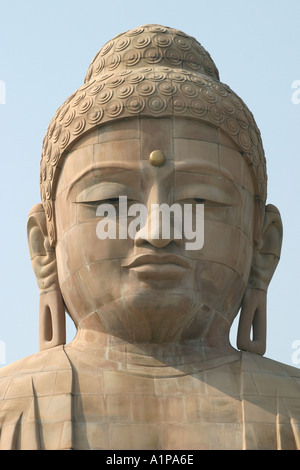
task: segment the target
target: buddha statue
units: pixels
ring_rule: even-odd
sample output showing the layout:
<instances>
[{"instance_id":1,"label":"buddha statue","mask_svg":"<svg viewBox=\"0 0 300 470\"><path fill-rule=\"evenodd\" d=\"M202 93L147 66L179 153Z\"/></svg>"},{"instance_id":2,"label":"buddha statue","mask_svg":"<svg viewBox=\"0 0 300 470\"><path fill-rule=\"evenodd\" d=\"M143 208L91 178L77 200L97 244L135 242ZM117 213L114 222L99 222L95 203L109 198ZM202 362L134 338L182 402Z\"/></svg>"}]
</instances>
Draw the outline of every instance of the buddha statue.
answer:
<instances>
[{"instance_id":1,"label":"buddha statue","mask_svg":"<svg viewBox=\"0 0 300 470\"><path fill-rule=\"evenodd\" d=\"M30 255L39 290L39 352L0 370L0 449L151 450L181 450L300 449L299 418L300 370L266 358L266 303L268 287L280 257L283 224L278 209L267 202L266 163L261 136L252 114L242 100L220 80L218 71L208 52L193 38L178 30L157 25L146 25L119 35L104 45L92 61L83 84L59 109L49 125L43 142L40 179L41 201L29 212L27 230ZM169 208L169 231L162 233L162 220L154 216L153 208ZM75 338L66 345L65 314L71 317L76 327ZM237 314L239 318L237 347L233 347L229 339L230 328ZM178 226L178 207L185 218L193 222L188 233ZM203 242L191 239L202 226ZM134 217L142 207L146 209L145 218ZM203 209L203 218L197 221L198 207ZM117 229L111 237L110 227Z\"/></svg>"}]
</instances>

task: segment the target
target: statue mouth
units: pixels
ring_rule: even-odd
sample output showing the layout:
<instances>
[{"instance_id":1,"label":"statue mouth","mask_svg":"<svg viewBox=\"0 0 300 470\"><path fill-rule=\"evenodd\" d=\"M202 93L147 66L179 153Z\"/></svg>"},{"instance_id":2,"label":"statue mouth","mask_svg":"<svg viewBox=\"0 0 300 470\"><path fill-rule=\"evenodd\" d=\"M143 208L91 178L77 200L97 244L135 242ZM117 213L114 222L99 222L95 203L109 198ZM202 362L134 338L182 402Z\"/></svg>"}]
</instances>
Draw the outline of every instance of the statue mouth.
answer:
<instances>
[{"instance_id":1,"label":"statue mouth","mask_svg":"<svg viewBox=\"0 0 300 470\"><path fill-rule=\"evenodd\" d=\"M147 265L173 265L185 268L187 269L191 267L189 263L180 255L168 254L159 255L157 254L142 254L137 256L127 264L125 262L122 267L132 268Z\"/></svg>"},{"instance_id":2,"label":"statue mouth","mask_svg":"<svg viewBox=\"0 0 300 470\"><path fill-rule=\"evenodd\" d=\"M146 254L137 256L127 264L121 265L125 268L131 269L135 272L139 279L146 281L148 280L159 281L175 281L180 279L185 275L187 270L191 268L190 264L182 257L178 255L171 254L161 255Z\"/></svg>"}]
</instances>

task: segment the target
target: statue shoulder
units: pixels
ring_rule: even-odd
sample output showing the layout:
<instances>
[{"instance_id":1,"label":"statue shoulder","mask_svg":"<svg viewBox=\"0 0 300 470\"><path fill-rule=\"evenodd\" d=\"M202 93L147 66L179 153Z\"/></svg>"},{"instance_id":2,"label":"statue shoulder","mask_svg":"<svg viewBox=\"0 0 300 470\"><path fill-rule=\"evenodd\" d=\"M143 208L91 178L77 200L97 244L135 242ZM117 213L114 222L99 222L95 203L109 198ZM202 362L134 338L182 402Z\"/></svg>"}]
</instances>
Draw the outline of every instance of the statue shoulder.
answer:
<instances>
[{"instance_id":1,"label":"statue shoulder","mask_svg":"<svg viewBox=\"0 0 300 470\"><path fill-rule=\"evenodd\" d=\"M241 366L243 371L250 373L259 374L266 374L264 375L269 378L272 376L284 379L284 378L293 380L300 384L300 369L277 361L264 356L257 355L252 353L242 352L242 359L241 357L242 364Z\"/></svg>"},{"instance_id":2,"label":"statue shoulder","mask_svg":"<svg viewBox=\"0 0 300 470\"><path fill-rule=\"evenodd\" d=\"M241 364L241 397L243 401L244 441L245 449L274 449L289 450L300 449L300 428L298 424L300 420L300 370L295 367L264 357L249 353L242 353Z\"/></svg>"},{"instance_id":3,"label":"statue shoulder","mask_svg":"<svg viewBox=\"0 0 300 470\"><path fill-rule=\"evenodd\" d=\"M286 415L286 417L300 420L300 410L299 406L300 392L300 369L265 357L249 353L242 353L242 357L241 370L243 374L244 396L252 400L255 396L261 402L265 400L269 407L273 402L274 412Z\"/></svg>"},{"instance_id":4,"label":"statue shoulder","mask_svg":"<svg viewBox=\"0 0 300 470\"><path fill-rule=\"evenodd\" d=\"M3 381L11 381L15 379L39 374L42 375L46 373L50 374L56 372L54 371L70 370L71 366L63 346L60 346L42 351L21 359L0 369L0 389L3 394ZM0 399L4 398L0 393Z\"/></svg>"},{"instance_id":5,"label":"statue shoulder","mask_svg":"<svg viewBox=\"0 0 300 470\"><path fill-rule=\"evenodd\" d=\"M21 448L43 447L45 443L36 442L36 438L40 433L38 428L48 422L57 429L57 435L61 436L62 429L71 419L72 368L62 345L58 347L40 352L20 360L5 367L0 370L0 449L17 449L21 444ZM55 443L56 448L60 448L60 443Z\"/></svg>"}]
</instances>

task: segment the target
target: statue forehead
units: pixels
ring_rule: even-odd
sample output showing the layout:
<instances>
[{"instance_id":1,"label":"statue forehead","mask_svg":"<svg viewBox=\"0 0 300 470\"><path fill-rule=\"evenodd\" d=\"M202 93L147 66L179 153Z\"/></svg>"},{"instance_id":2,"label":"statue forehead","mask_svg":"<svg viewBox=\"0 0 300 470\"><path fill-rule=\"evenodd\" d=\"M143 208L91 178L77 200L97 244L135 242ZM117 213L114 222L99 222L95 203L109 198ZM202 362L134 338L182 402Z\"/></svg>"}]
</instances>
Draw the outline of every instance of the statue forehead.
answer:
<instances>
[{"instance_id":1,"label":"statue forehead","mask_svg":"<svg viewBox=\"0 0 300 470\"><path fill-rule=\"evenodd\" d=\"M116 121L95 129L77 141L63 161L60 173L63 177L58 180L56 192L58 194L79 178L92 174L94 178L98 174L101 180L106 176L106 169L116 168L117 173L121 168L126 170L126 176L131 169L135 174L132 180L128 179L128 184L135 183L136 171L147 174L147 167L164 168L166 163L171 163L174 170L182 172L218 175L230 180L254 194L255 188L252 171L245 159L241 155L239 149L233 141L221 131L216 128L203 123L185 118L134 118L130 120Z\"/></svg>"},{"instance_id":2,"label":"statue forehead","mask_svg":"<svg viewBox=\"0 0 300 470\"><path fill-rule=\"evenodd\" d=\"M53 202L55 198L55 183L64 157L72 146L87 133L99 126L122 119L137 117L181 117L192 118L219 128L234 141L247 161L251 164L257 183L257 197L264 203L266 199L266 169L264 153L259 131L251 113L243 102L230 88L219 81L219 72L207 51L193 38L178 30L157 25L146 25L119 35L104 45L92 61L82 86L60 107L49 125L43 144L41 164L41 197L47 217L47 225L51 243L55 243L55 230L53 218Z\"/></svg>"},{"instance_id":3,"label":"statue forehead","mask_svg":"<svg viewBox=\"0 0 300 470\"><path fill-rule=\"evenodd\" d=\"M84 152L78 153L77 150L87 149L91 157L87 161L88 165L98 157L103 159L109 165L110 161L116 157L126 162L137 157L141 160L148 160L156 151L163 152L165 160L172 159L188 158L190 153L196 153L192 151L195 143L200 150L191 158L200 160L204 157L214 158L222 146L241 156L239 147L226 134L216 127L186 117L168 118L145 118L134 118L111 122L93 130L79 139L69 150L62 163L61 174L64 169L65 160L73 153L80 167L84 167ZM183 144L189 151L181 155L180 150ZM196 144L203 142L203 146Z\"/></svg>"}]
</instances>

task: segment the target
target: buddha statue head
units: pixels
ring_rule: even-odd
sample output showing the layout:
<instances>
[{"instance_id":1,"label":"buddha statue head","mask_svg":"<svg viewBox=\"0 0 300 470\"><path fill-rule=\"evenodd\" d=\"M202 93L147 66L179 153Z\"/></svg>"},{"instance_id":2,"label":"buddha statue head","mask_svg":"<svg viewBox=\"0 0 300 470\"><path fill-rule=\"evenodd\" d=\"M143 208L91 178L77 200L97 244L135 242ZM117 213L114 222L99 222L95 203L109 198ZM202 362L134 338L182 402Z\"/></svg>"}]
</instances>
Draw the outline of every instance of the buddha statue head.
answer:
<instances>
[{"instance_id":1,"label":"buddha statue head","mask_svg":"<svg viewBox=\"0 0 300 470\"><path fill-rule=\"evenodd\" d=\"M40 178L41 202L31 210L28 220L28 239L32 263L40 291L40 349L49 348L65 342L64 311L71 316L80 335L118 338L133 343L196 343L217 350L228 344L230 326L240 310L238 348L264 355L266 343L266 301L267 289L280 257L282 230L280 215L275 206L266 204L266 164L260 132L251 113L243 101L226 85L220 81L218 71L208 52L193 38L175 29L154 25L146 25L116 36L102 48L92 61L83 84L59 109L50 123L43 143ZM186 232L177 237L174 230L163 236L160 221L157 230L150 231L148 222L154 227L152 207L164 206L172 209L174 204L196 219L198 206L204 207L203 228L203 243L192 246ZM115 237L99 235L99 222L108 227L111 220L117 229ZM147 227L133 217L136 205L145 207ZM169 210L170 227L175 225L174 211ZM193 225L192 233L196 234L201 219ZM128 230L130 224L136 229L131 237ZM110 218L109 207L116 218Z\"/></svg>"}]
</instances>

